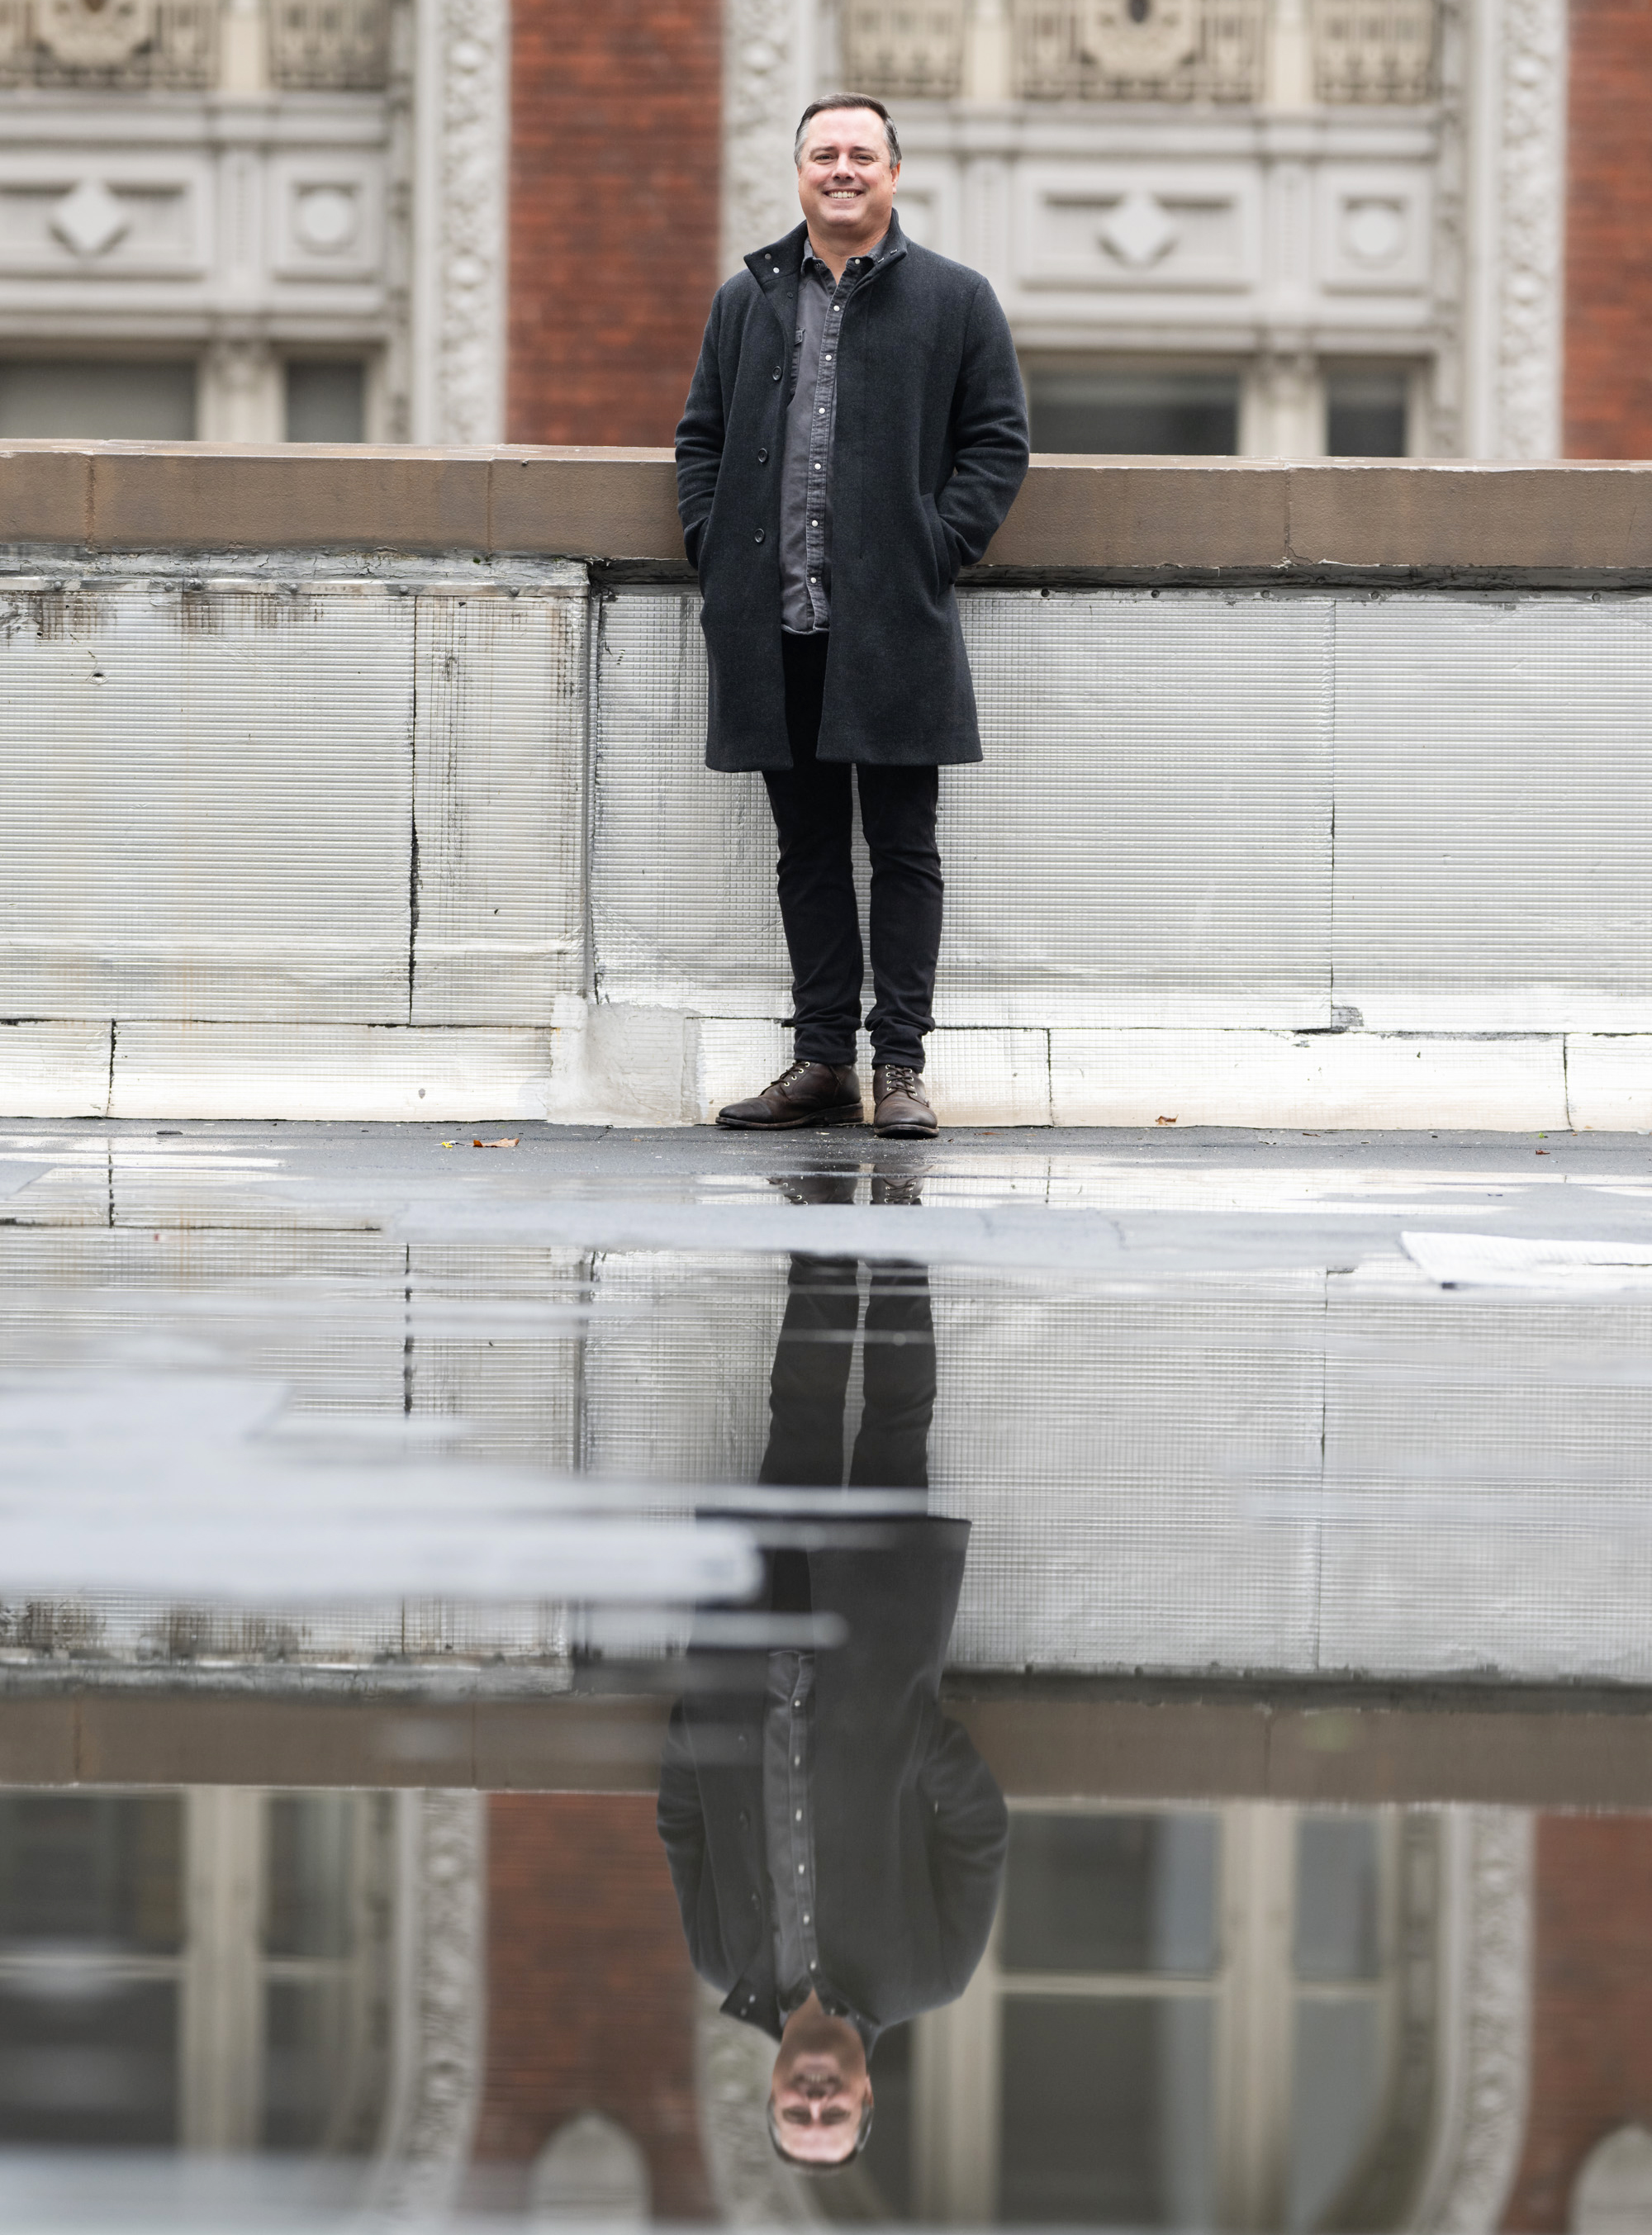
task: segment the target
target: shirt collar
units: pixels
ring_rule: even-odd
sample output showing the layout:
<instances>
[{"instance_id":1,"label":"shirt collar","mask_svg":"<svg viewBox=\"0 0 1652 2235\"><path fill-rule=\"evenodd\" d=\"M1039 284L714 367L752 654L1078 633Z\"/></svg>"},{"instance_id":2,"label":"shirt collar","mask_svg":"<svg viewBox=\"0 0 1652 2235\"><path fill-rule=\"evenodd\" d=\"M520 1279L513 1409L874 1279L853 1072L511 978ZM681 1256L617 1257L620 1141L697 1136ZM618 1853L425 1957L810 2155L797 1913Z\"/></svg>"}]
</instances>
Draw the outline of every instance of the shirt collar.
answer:
<instances>
[{"instance_id":1,"label":"shirt collar","mask_svg":"<svg viewBox=\"0 0 1652 2235\"><path fill-rule=\"evenodd\" d=\"M882 261L891 242L894 230L892 220L891 226L869 251L850 259L845 268L845 278L864 268L870 268ZM829 267L817 256L805 230L801 267L805 274L816 269L830 279Z\"/></svg>"}]
</instances>

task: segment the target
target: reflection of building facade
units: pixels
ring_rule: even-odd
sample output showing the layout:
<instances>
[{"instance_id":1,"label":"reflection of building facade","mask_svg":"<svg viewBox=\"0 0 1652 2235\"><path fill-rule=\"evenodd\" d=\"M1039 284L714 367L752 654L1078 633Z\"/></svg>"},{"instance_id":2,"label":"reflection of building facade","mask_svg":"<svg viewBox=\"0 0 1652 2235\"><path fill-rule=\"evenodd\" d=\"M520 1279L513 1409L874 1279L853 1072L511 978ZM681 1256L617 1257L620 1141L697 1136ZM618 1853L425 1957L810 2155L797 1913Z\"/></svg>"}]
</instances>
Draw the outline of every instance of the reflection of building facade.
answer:
<instances>
[{"instance_id":1,"label":"reflection of building facade","mask_svg":"<svg viewBox=\"0 0 1652 2235\"><path fill-rule=\"evenodd\" d=\"M0 433L100 432L219 437L663 442L675 423L711 287L744 252L791 225L790 133L803 102L844 78L890 99L908 150L901 207L914 235L991 274L1024 352L1039 447L1524 456L1642 454L1652 442L1652 278L1644 261L1652 200L1635 133L1652 57L1639 14L1590 0L724 0L722 9L633 0L597 10L555 1L427 0L8 0L0 18Z\"/></svg>"},{"instance_id":2,"label":"reflection of building facade","mask_svg":"<svg viewBox=\"0 0 1652 2235\"><path fill-rule=\"evenodd\" d=\"M1146 1809L1019 1804L993 1949L963 2001L894 2033L879 2049L874 2147L826 2199L829 2218L1109 2225L1552 2230L1589 2223L1590 2190L1635 2177L1637 2126L1652 2123L1647 1823L1478 1810L1321 1812L1252 1806ZM11 1794L0 1806L0 2133L80 2147L183 2147L353 2163L359 2192L392 2220L457 2200L508 2214L783 2221L818 2216L769 2159L759 2118L767 2045L718 2015L689 1970L649 1796L357 1796L193 1789L185 1794Z\"/></svg>"}]
</instances>

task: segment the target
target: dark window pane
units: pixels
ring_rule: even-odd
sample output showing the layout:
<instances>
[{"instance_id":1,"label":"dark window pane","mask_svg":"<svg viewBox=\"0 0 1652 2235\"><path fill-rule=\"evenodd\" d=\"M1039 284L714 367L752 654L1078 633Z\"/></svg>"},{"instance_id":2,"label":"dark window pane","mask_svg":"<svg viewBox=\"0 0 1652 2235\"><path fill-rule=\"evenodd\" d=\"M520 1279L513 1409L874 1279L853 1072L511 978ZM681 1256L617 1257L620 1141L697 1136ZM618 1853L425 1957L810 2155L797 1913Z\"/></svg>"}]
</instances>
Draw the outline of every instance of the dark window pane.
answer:
<instances>
[{"instance_id":1,"label":"dark window pane","mask_svg":"<svg viewBox=\"0 0 1652 2235\"><path fill-rule=\"evenodd\" d=\"M1005 1970L1205 1976L1217 1961L1216 1894L1218 1843L1216 1819L1208 1814L1137 1816L1017 1813L1012 1819L1002 1956Z\"/></svg>"},{"instance_id":2,"label":"dark window pane","mask_svg":"<svg viewBox=\"0 0 1652 2235\"><path fill-rule=\"evenodd\" d=\"M13 1794L0 1798L0 1943L67 1943L162 1953L178 1949L183 1938L181 1870L182 1806L177 1796L115 1797L64 1794Z\"/></svg>"},{"instance_id":3,"label":"dark window pane","mask_svg":"<svg viewBox=\"0 0 1652 2235\"><path fill-rule=\"evenodd\" d=\"M911 2024L904 2023L890 2028L876 2042L871 2061L875 2107L873 2133L859 2164L876 2190L883 2217L898 2221L912 2217Z\"/></svg>"},{"instance_id":4,"label":"dark window pane","mask_svg":"<svg viewBox=\"0 0 1652 2235\"><path fill-rule=\"evenodd\" d=\"M1123 372L1054 373L1033 370L1028 380L1032 449L1056 453L1232 455L1237 451L1239 384L1237 374L1187 371L1155 374Z\"/></svg>"},{"instance_id":5,"label":"dark window pane","mask_svg":"<svg viewBox=\"0 0 1652 2235\"><path fill-rule=\"evenodd\" d=\"M266 1954L278 1957L341 1957L349 1955L352 1941L351 1883L355 1809L349 1795L275 1795L269 1802L268 1858L264 1943Z\"/></svg>"},{"instance_id":6,"label":"dark window pane","mask_svg":"<svg viewBox=\"0 0 1652 2235\"><path fill-rule=\"evenodd\" d=\"M1332 374L1328 383L1328 454L1334 456L1400 457L1407 455L1406 381L1403 372L1378 372L1368 374Z\"/></svg>"},{"instance_id":7,"label":"dark window pane","mask_svg":"<svg viewBox=\"0 0 1652 2235\"><path fill-rule=\"evenodd\" d=\"M1297 1976L1307 1981L1347 1981L1374 1978L1379 1969L1380 1945L1378 1826L1372 1817L1308 1817L1298 1826L1295 1963Z\"/></svg>"},{"instance_id":8,"label":"dark window pane","mask_svg":"<svg viewBox=\"0 0 1652 2235\"><path fill-rule=\"evenodd\" d=\"M332 2121L344 2107L351 2044L347 1980L337 1976L313 1980L271 1982L266 1997L263 2143L266 2148L281 2152L316 2149L326 2143Z\"/></svg>"},{"instance_id":9,"label":"dark window pane","mask_svg":"<svg viewBox=\"0 0 1652 2235\"><path fill-rule=\"evenodd\" d=\"M1212 2160L1211 2004L1202 1996L1174 1999L1012 1997L1003 2004L1000 2218L1010 2222L1144 2227L1193 2227L1210 2223Z\"/></svg>"},{"instance_id":10,"label":"dark window pane","mask_svg":"<svg viewBox=\"0 0 1652 2235\"><path fill-rule=\"evenodd\" d=\"M354 442L364 440L364 372L359 362L323 360L311 362L289 361L285 367L285 438L292 442Z\"/></svg>"},{"instance_id":11,"label":"dark window pane","mask_svg":"<svg viewBox=\"0 0 1652 2235\"><path fill-rule=\"evenodd\" d=\"M135 2147L171 2146L177 2140L177 1989L174 1982L133 1982L115 1977L107 1963L83 1958L72 1970L43 1963L34 1979L14 1977L0 1988L0 2142L44 2147Z\"/></svg>"},{"instance_id":12,"label":"dark window pane","mask_svg":"<svg viewBox=\"0 0 1652 2235\"><path fill-rule=\"evenodd\" d=\"M1293 2098L1288 2226L1293 2230L1319 2227L1361 2160L1382 2105L1380 2014L1373 2001L1310 2002L1298 2006Z\"/></svg>"},{"instance_id":13,"label":"dark window pane","mask_svg":"<svg viewBox=\"0 0 1652 2235\"><path fill-rule=\"evenodd\" d=\"M141 361L19 359L0 363L0 438L190 440L195 436L197 376L193 364Z\"/></svg>"}]
</instances>

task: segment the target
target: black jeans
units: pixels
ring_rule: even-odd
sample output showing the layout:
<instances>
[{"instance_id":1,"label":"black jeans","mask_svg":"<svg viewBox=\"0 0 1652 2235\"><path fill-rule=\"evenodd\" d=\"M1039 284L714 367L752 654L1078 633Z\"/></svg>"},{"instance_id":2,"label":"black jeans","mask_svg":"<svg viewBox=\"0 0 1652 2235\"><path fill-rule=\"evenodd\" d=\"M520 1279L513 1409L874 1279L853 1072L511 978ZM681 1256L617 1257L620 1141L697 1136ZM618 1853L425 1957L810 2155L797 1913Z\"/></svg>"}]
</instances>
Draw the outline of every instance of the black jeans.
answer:
<instances>
[{"instance_id":1,"label":"black jeans","mask_svg":"<svg viewBox=\"0 0 1652 2235\"><path fill-rule=\"evenodd\" d=\"M800 1060L844 1065L855 1061L864 966L851 863L852 765L872 869L869 928L875 1005L867 1018L875 1064L924 1067L922 1036L933 1028L932 1002L942 920L943 882L934 835L939 770L934 766L888 767L816 761L828 641L825 632L783 638L790 770L764 772L779 841L778 895L793 975L795 1055Z\"/></svg>"}]
</instances>

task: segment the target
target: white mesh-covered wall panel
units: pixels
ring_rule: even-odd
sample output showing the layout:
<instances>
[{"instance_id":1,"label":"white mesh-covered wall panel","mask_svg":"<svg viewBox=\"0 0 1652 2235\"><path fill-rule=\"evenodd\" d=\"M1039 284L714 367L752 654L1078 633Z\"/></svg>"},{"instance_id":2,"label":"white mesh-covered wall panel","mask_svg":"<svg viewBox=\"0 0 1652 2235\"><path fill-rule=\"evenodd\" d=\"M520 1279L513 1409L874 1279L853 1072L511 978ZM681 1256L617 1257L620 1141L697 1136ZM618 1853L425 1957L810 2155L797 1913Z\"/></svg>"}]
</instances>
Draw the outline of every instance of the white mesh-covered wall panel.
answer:
<instances>
[{"instance_id":1,"label":"white mesh-covered wall panel","mask_svg":"<svg viewBox=\"0 0 1652 2235\"><path fill-rule=\"evenodd\" d=\"M1328 601L1210 593L966 593L961 604L980 704L986 764L942 773L941 841L947 882L947 928L936 1004L942 1025L1043 1026L1057 1023L1324 1026L1329 1022L1331 617ZM678 1005L723 1016L784 1013L789 979L773 892L774 836L760 777L712 775L704 768L705 670L695 596L618 592L604 606L595 724L593 914L599 989L613 1000Z\"/></svg>"},{"instance_id":2,"label":"white mesh-covered wall panel","mask_svg":"<svg viewBox=\"0 0 1652 2235\"><path fill-rule=\"evenodd\" d=\"M540 1466L564 1474L579 1465L579 1425L590 1260L580 1252L525 1248L414 1243L407 1250L404 1403L422 1426L451 1419L460 1437L459 1447L470 1457Z\"/></svg>"},{"instance_id":3,"label":"white mesh-covered wall panel","mask_svg":"<svg viewBox=\"0 0 1652 2235\"><path fill-rule=\"evenodd\" d=\"M88 579L78 586L10 584L0 649L0 1012L62 1018L124 1016L387 1021L407 1018L413 602L368 581L304 586Z\"/></svg>"},{"instance_id":4,"label":"white mesh-covered wall panel","mask_svg":"<svg viewBox=\"0 0 1652 2235\"><path fill-rule=\"evenodd\" d=\"M1336 600L1336 744L1335 995L1374 1029L1496 1030L1632 1029L1652 1026L1652 982L1645 961L1652 940L1652 600L1541 595L1449 599L1412 594Z\"/></svg>"},{"instance_id":5,"label":"white mesh-covered wall panel","mask_svg":"<svg viewBox=\"0 0 1652 2235\"><path fill-rule=\"evenodd\" d=\"M584 760L587 600L585 595L488 593L418 597L415 781L418 920L414 951L412 1021L416 1024L550 1024L554 995L581 991L584 984Z\"/></svg>"}]
</instances>

